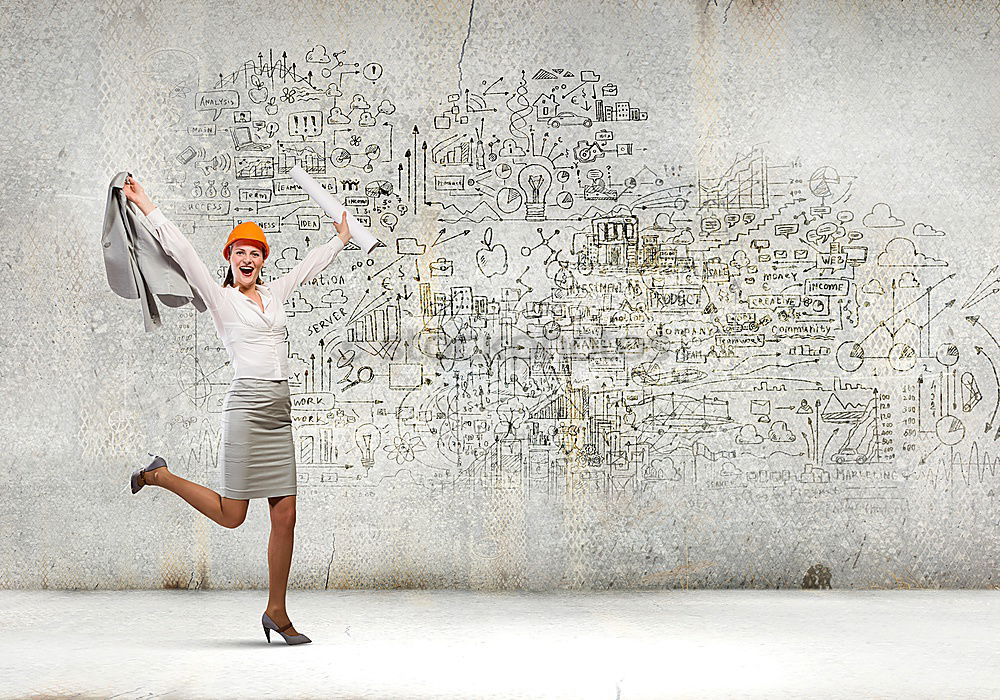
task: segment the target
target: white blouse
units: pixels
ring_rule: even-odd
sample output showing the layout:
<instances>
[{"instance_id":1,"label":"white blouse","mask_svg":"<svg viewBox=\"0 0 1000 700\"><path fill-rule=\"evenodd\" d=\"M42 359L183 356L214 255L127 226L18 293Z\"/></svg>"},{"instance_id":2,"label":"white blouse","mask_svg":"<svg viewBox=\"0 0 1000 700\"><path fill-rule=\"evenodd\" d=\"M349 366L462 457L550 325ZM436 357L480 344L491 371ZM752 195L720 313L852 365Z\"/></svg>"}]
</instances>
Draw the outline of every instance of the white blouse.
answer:
<instances>
[{"instance_id":1,"label":"white blouse","mask_svg":"<svg viewBox=\"0 0 1000 700\"><path fill-rule=\"evenodd\" d=\"M283 305L297 285L311 280L328 266L345 246L339 236L310 249L303 259L286 274L265 285L258 283L256 287L264 307L263 313L258 303L234 287L224 287L213 276L197 254L189 240L157 207L146 217L165 252L180 265L188 282L202 297L212 317L218 334L226 349L235 372L233 378L255 378L275 380L289 379L288 360L283 344L287 336L286 317Z\"/></svg>"}]
</instances>

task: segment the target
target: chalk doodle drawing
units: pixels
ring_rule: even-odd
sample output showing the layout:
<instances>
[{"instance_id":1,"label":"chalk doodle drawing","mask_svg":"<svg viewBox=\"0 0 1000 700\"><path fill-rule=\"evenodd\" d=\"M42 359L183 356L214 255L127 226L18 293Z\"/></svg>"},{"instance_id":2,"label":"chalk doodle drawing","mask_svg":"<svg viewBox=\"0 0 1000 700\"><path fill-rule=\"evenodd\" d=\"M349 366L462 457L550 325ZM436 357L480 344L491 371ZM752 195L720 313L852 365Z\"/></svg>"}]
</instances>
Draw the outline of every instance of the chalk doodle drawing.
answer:
<instances>
[{"instance_id":1,"label":"chalk doodle drawing","mask_svg":"<svg viewBox=\"0 0 1000 700\"><path fill-rule=\"evenodd\" d=\"M477 87L440 96L437 112L425 123L406 122L383 87L381 65L351 63L348 56L317 44L300 61L261 52L196 95L177 162L190 171L174 208L179 220L224 229L251 218L276 240L274 266L284 272L334 229L287 174L301 164L389 245L378 256L346 255L289 300L293 409L301 485L367 489L393 480L419 490L516 489L544 496L568 491L617 499L690 485L702 489L762 489L791 484L872 488L883 501L908 481L991 480L997 476L993 444L1000 440L1000 331L982 311L1000 290L998 266L961 275L952 263L945 222L909 219L890 202L857 200L854 178L843 164L771 161L761 145L733 153L728 167L712 172L647 162L642 158L657 117L596 68L537 68L464 81ZM195 338L192 399L217 403L225 387L223 349Z\"/></svg>"}]
</instances>

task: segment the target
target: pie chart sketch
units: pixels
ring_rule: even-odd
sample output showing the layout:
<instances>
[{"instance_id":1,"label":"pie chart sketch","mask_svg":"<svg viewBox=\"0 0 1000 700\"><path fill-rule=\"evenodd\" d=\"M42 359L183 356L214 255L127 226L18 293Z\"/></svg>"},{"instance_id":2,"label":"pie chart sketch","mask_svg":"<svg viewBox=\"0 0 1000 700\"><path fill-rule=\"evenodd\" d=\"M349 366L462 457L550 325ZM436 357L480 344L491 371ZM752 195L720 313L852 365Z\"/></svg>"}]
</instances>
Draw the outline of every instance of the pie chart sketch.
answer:
<instances>
[{"instance_id":1,"label":"pie chart sketch","mask_svg":"<svg viewBox=\"0 0 1000 700\"><path fill-rule=\"evenodd\" d=\"M950 415L945 415L938 420L935 425L935 431L936 435L942 444L949 446L955 445L961 442L965 436L965 427L961 420L954 416Z\"/></svg>"},{"instance_id":2,"label":"pie chart sketch","mask_svg":"<svg viewBox=\"0 0 1000 700\"><path fill-rule=\"evenodd\" d=\"M497 206L503 213L512 213L516 211L521 207L523 200L523 195L519 190L508 187L504 187L499 190L496 196Z\"/></svg>"},{"instance_id":3,"label":"pie chart sketch","mask_svg":"<svg viewBox=\"0 0 1000 700\"><path fill-rule=\"evenodd\" d=\"M916 363L917 357L915 350L909 345L904 343L897 343L890 348L888 356L888 360L890 365L894 370L902 372L908 371L914 367Z\"/></svg>"},{"instance_id":4,"label":"pie chart sketch","mask_svg":"<svg viewBox=\"0 0 1000 700\"><path fill-rule=\"evenodd\" d=\"M836 169L830 166L825 166L814 171L809 180L809 187L812 194L818 197L828 197L833 196L836 188L833 186L840 184L840 176Z\"/></svg>"},{"instance_id":5,"label":"pie chart sketch","mask_svg":"<svg viewBox=\"0 0 1000 700\"><path fill-rule=\"evenodd\" d=\"M863 364L865 357L864 349L862 345L854 341L848 341L841 344L838 348L836 355L836 360L841 369L850 372L854 372L860 369Z\"/></svg>"},{"instance_id":6,"label":"pie chart sketch","mask_svg":"<svg viewBox=\"0 0 1000 700\"><path fill-rule=\"evenodd\" d=\"M365 186L365 193L367 197L372 198L386 197L392 195L394 188L391 182L384 180L374 180Z\"/></svg>"},{"instance_id":7,"label":"pie chart sketch","mask_svg":"<svg viewBox=\"0 0 1000 700\"><path fill-rule=\"evenodd\" d=\"M332 163L335 167L342 168L350 164L351 160L351 153L344 148L335 148L330 157Z\"/></svg>"},{"instance_id":8,"label":"pie chart sketch","mask_svg":"<svg viewBox=\"0 0 1000 700\"><path fill-rule=\"evenodd\" d=\"M936 358L942 365L950 367L957 363L959 359L959 350L956 345L949 343L943 343L938 349L936 353Z\"/></svg>"}]
</instances>

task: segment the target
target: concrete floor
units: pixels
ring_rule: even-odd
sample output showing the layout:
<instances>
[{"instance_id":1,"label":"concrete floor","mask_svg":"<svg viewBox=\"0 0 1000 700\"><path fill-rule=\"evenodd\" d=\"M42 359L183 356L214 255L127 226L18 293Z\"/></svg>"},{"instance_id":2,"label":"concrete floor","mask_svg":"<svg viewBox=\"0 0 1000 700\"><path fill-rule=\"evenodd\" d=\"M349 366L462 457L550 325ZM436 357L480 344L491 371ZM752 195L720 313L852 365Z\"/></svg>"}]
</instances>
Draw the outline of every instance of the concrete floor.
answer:
<instances>
[{"instance_id":1,"label":"concrete floor","mask_svg":"<svg viewBox=\"0 0 1000 700\"><path fill-rule=\"evenodd\" d=\"M1000 592L991 591L708 591L501 593L437 591L291 591L288 608L297 629L314 640L305 646L267 645L259 622L266 591L157 591L1 591L0 697L229 698L551 698L617 700L657 698L1000 698Z\"/></svg>"}]
</instances>

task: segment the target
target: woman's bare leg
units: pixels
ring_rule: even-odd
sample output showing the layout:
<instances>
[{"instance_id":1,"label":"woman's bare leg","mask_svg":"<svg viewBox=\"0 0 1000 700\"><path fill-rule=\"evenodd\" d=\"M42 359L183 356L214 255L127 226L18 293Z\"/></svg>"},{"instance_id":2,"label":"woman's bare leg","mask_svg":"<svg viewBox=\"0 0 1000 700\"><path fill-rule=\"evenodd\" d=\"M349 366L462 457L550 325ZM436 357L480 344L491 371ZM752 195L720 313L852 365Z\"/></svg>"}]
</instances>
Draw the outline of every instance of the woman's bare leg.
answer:
<instances>
[{"instance_id":1,"label":"woman's bare leg","mask_svg":"<svg viewBox=\"0 0 1000 700\"><path fill-rule=\"evenodd\" d=\"M244 522L250 501L227 498L208 488L173 474L167 467L162 467L143 474L141 478L145 479L145 484L158 486L174 492L200 512L224 527L235 528Z\"/></svg>"},{"instance_id":2,"label":"woman's bare leg","mask_svg":"<svg viewBox=\"0 0 1000 700\"><path fill-rule=\"evenodd\" d=\"M271 528L268 545L269 589L269 599L265 613L280 627L290 622L286 609L286 595L293 550L296 496L269 497ZM299 634L293 626L283 632L289 635Z\"/></svg>"}]
</instances>

